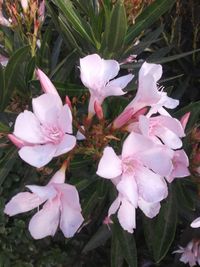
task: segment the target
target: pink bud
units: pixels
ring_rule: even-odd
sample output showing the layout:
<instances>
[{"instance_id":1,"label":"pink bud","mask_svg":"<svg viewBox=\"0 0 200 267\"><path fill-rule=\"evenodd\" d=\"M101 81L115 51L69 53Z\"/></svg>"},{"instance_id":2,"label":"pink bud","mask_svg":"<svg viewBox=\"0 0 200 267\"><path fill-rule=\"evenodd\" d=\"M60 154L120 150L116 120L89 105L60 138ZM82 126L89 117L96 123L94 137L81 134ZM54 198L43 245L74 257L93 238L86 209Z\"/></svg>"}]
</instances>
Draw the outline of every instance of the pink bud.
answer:
<instances>
[{"instance_id":1,"label":"pink bud","mask_svg":"<svg viewBox=\"0 0 200 267\"><path fill-rule=\"evenodd\" d=\"M128 109L124 111L114 120L113 124L113 128L116 129L120 128L128 122L132 117L134 112L134 108L128 108Z\"/></svg>"},{"instance_id":2,"label":"pink bud","mask_svg":"<svg viewBox=\"0 0 200 267\"><path fill-rule=\"evenodd\" d=\"M37 70L36 68L36 74L40 82L42 88L44 92L44 93L48 93L53 94L59 96L57 91L54 85L53 84L43 71L38 68Z\"/></svg>"},{"instance_id":3,"label":"pink bud","mask_svg":"<svg viewBox=\"0 0 200 267\"><path fill-rule=\"evenodd\" d=\"M180 121L184 130L185 130L187 124L191 113L189 112L185 113L181 118Z\"/></svg>"},{"instance_id":4,"label":"pink bud","mask_svg":"<svg viewBox=\"0 0 200 267\"><path fill-rule=\"evenodd\" d=\"M7 135L9 139L16 147L21 148L26 145L26 143L20 139L16 137L16 136L12 134L9 134Z\"/></svg>"},{"instance_id":5,"label":"pink bud","mask_svg":"<svg viewBox=\"0 0 200 267\"><path fill-rule=\"evenodd\" d=\"M70 107L68 108L72 109L72 106L71 101L67 95L65 98L65 103Z\"/></svg>"},{"instance_id":6,"label":"pink bud","mask_svg":"<svg viewBox=\"0 0 200 267\"><path fill-rule=\"evenodd\" d=\"M23 9L24 12L26 13L28 9L29 1L27 0L21 0L21 5Z\"/></svg>"},{"instance_id":7,"label":"pink bud","mask_svg":"<svg viewBox=\"0 0 200 267\"><path fill-rule=\"evenodd\" d=\"M143 115L147 112L148 108L145 107L139 110L134 114L133 113L132 119L137 120L138 120L139 116L142 115Z\"/></svg>"},{"instance_id":8,"label":"pink bud","mask_svg":"<svg viewBox=\"0 0 200 267\"><path fill-rule=\"evenodd\" d=\"M104 117L103 111L101 106L98 101L95 101L94 104L94 109L97 116L99 120L102 120Z\"/></svg>"},{"instance_id":9,"label":"pink bud","mask_svg":"<svg viewBox=\"0 0 200 267\"><path fill-rule=\"evenodd\" d=\"M44 21L45 7L45 1L43 0L42 1L40 4L38 12L39 17L40 21Z\"/></svg>"}]
</instances>

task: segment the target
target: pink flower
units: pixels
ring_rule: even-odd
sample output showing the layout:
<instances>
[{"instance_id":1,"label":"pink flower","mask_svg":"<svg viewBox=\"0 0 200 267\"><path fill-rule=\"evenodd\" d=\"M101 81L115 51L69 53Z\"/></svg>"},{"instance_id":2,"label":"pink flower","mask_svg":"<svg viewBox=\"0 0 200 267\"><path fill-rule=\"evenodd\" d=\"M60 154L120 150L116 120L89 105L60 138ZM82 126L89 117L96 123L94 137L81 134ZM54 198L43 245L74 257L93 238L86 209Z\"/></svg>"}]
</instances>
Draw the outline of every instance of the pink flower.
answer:
<instances>
[{"instance_id":1,"label":"pink flower","mask_svg":"<svg viewBox=\"0 0 200 267\"><path fill-rule=\"evenodd\" d=\"M63 106L60 98L55 88L43 72L39 72L39 76L43 88L46 93L32 100L33 112L27 110L19 114L15 123L13 135L10 139L12 141L20 148L19 155L22 159L31 165L38 168L42 167L52 160L52 158L63 154L73 149L76 143L76 138L72 135L72 115L70 109L67 104Z\"/></svg>"},{"instance_id":2,"label":"pink flower","mask_svg":"<svg viewBox=\"0 0 200 267\"><path fill-rule=\"evenodd\" d=\"M130 108L134 108L135 112L144 107L149 106L151 107L149 112L148 114L149 118L152 114L159 112L158 113L169 116L168 112L163 108L166 107L164 108L174 109L179 103L179 101L171 98L167 96L167 93L160 90L159 89L157 85L158 80L161 78L162 74L162 66L157 64L150 64L146 62L144 62L139 72L139 84L137 92L135 97L131 102L126 108L126 109Z\"/></svg>"},{"instance_id":3,"label":"pink flower","mask_svg":"<svg viewBox=\"0 0 200 267\"><path fill-rule=\"evenodd\" d=\"M111 96L116 96L123 95L126 93L122 89L126 87L129 82L133 79L133 75L129 74L116 79L112 79L117 76L120 69L119 63L114 60L103 60L100 56L96 54L92 54L80 59L80 71L81 79L84 85L89 89L90 93L90 97L89 106L88 110L91 117L94 113L94 102L97 101L101 105L106 97Z\"/></svg>"},{"instance_id":4,"label":"pink flower","mask_svg":"<svg viewBox=\"0 0 200 267\"><path fill-rule=\"evenodd\" d=\"M4 17L2 9L3 1L4 0L1 0L0 3L0 25L8 27L11 27L11 23L8 21L10 20L8 20Z\"/></svg>"},{"instance_id":5,"label":"pink flower","mask_svg":"<svg viewBox=\"0 0 200 267\"><path fill-rule=\"evenodd\" d=\"M159 142L159 139L167 146L173 149L177 149L181 147L182 146L182 142L180 138L184 137L185 136L183 127L182 126L180 122L176 119L168 116L164 116L162 115L149 118L145 116L141 115L140 117L139 115L139 122L134 123L129 125L128 128L129 131L136 130L140 132L145 136L150 138L156 142Z\"/></svg>"},{"instance_id":6,"label":"pink flower","mask_svg":"<svg viewBox=\"0 0 200 267\"><path fill-rule=\"evenodd\" d=\"M28 9L29 4L29 0L21 0L21 5L23 9L24 12L26 13Z\"/></svg>"},{"instance_id":7,"label":"pink flower","mask_svg":"<svg viewBox=\"0 0 200 267\"><path fill-rule=\"evenodd\" d=\"M180 260L182 262L186 264L187 264L188 262L190 267L196 266L196 264L200 265L200 244L199 240L193 240L189 242L185 248L184 248L180 246L178 247L180 248L172 253L180 253L182 254Z\"/></svg>"},{"instance_id":8,"label":"pink flower","mask_svg":"<svg viewBox=\"0 0 200 267\"><path fill-rule=\"evenodd\" d=\"M31 234L34 239L39 239L43 238L47 236L54 236L59 224L59 226L65 237L72 237L78 229L83 222L83 218L81 214L81 210L78 193L75 187L71 185L64 183L65 179L65 168L67 167L63 167L58 171L56 172L50 181L46 186L42 186L30 185L26 187L33 193L27 192L19 193L15 196L6 204L4 212L9 216L13 216L17 214L29 211L35 208L37 208L44 203L43 208L38 211L31 219L29 225L29 230Z\"/></svg>"},{"instance_id":9,"label":"pink flower","mask_svg":"<svg viewBox=\"0 0 200 267\"><path fill-rule=\"evenodd\" d=\"M163 177L164 176L168 176L172 170L172 165L173 151L162 145L156 144L149 139L139 134L132 132L124 142L121 156L117 156L111 147L106 147L98 166L97 174L104 178L111 179L114 184L115 184L119 194L116 200L114 201L109 210L109 216L118 210L118 218L120 223L124 229L131 233L135 227L135 209L139 206L147 216L152 218L158 213L160 206L160 201L167 197L168 192L167 185Z\"/></svg>"},{"instance_id":10,"label":"pink flower","mask_svg":"<svg viewBox=\"0 0 200 267\"><path fill-rule=\"evenodd\" d=\"M167 181L170 183L176 178L180 178L189 176L190 174L188 167L189 167L189 161L187 156L184 150L183 149L181 150L177 150L174 152L174 156L172 160L173 166L173 168L169 176L166 176Z\"/></svg>"}]
</instances>

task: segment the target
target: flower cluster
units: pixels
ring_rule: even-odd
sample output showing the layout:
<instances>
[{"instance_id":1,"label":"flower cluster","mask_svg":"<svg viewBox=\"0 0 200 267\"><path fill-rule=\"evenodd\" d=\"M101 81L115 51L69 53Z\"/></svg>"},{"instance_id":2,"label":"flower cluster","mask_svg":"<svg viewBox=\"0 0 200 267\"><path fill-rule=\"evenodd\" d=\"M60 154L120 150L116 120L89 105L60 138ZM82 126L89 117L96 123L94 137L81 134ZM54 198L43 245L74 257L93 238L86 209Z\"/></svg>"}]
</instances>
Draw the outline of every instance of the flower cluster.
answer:
<instances>
[{"instance_id":1,"label":"flower cluster","mask_svg":"<svg viewBox=\"0 0 200 267\"><path fill-rule=\"evenodd\" d=\"M66 237L72 237L83 221L78 193L75 187L65 183L65 170L73 157L74 153L90 153L96 158L100 157L97 174L103 178L110 179L116 188L118 195L109 209L107 221L111 222L111 215L117 212L119 221L123 228L131 233L136 226L135 219L135 211L138 206L148 217L152 218L158 214L160 207L160 203L168 194L167 183L171 183L174 179L189 176L187 155L182 148L182 142L181 138L185 136L184 129L189 117L187 113L180 121L170 116L166 109L173 109L179 104L178 100L170 98L157 83L163 73L161 65L151 64L144 62L139 72L139 78L138 89L135 97L120 115L111 122L104 119L102 104L105 99L110 96L120 96L127 93L123 90L131 81L135 77L131 74L115 78L120 70L120 64L114 60L104 60L97 53L80 59L80 76L83 84L89 89L90 95L88 110L88 116L81 122L75 116L68 96L64 105L55 87L45 74L40 69L35 70L44 93L32 100L33 111L26 110L18 115L14 127L14 133L7 136L19 149L19 156L27 163L38 168L45 166L55 157L66 154L67 158L63 165L46 186L26 186L31 192L19 193L8 202L4 212L10 216L44 205L32 218L29 225L29 229L32 236L37 239L50 235L54 235L58 225ZM129 133L122 146L122 154L118 156L109 144L109 140L119 140L118 133L122 135ZM73 134L72 122L77 130L76 138ZM78 140L84 140L79 146ZM98 120L94 119L95 114Z\"/></svg>"},{"instance_id":2,"label":"flower cluster","mask_svg":"<svg viewBox=\"0 0 200 267\"><path fill-rule=\"evenodd\" d=\"M190 267L196 266L196 264L200 265L200 240L195 240L193 239L188 243L186 247L183 247L179 246L179 249L173 252L174 253L181 253L180 261L186 264L188 263Z\"/></svg>"}]
</instances>

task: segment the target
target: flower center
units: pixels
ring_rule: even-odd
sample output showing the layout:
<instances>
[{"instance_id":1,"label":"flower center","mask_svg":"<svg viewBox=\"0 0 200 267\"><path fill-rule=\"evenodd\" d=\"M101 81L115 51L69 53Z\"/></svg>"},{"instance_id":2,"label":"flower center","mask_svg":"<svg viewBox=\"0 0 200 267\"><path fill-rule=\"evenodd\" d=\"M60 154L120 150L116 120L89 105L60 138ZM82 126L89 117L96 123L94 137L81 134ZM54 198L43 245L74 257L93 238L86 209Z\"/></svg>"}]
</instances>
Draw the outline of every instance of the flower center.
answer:
<instances>
[{"instance_id":1,"label":"flower center","mask_svg":"<svg viewBox=\"0 0 200 267\"><path fill-rule=\"evenodd\" d=\"M139 160L132 157L127 157L122 160L122 164L123 172L130 175L134 174L136 169L139 169L137 168L141 165L139 161Z\"/></svg>"},{"instance_id":2,"label":"flower center","mask_svg":"<svg viewBox=\"0 0 200 267\"><path fill-rule=\"evenodd\" d=\"M64 135L63 131L58 127L56 126L45 126L47 125L43 126L42 128L46 141L48 141L55 144L61 143L60 142Z\"/></svg>"}]
</instances>

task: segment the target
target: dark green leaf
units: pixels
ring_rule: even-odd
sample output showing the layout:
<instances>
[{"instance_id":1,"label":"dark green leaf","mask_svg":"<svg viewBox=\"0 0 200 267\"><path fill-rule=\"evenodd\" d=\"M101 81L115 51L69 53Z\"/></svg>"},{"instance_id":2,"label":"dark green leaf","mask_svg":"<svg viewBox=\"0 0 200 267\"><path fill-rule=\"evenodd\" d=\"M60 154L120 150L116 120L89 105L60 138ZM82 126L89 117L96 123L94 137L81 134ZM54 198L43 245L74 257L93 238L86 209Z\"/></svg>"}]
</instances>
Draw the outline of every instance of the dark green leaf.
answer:
<instances>
[{"instance_id":1,"label":"dark green leaf","mask_svg":"<svg viewBox=\"0 0 200 267\"><path fill-rule=\"evenodd\" d=\"M144 216L143 218L143 222L145 234L145 237L147 245L148 246L150 251L153 255L153 257L156 263L158 263L164 258L168 251L172 242L173 242L176 229L177 221L177 208L175 194L174 189L173 191L172 188L169 191L169 195L166 201L162 205L161 209L156 218L150 219Z\"/></svg>"}]
</instances>

